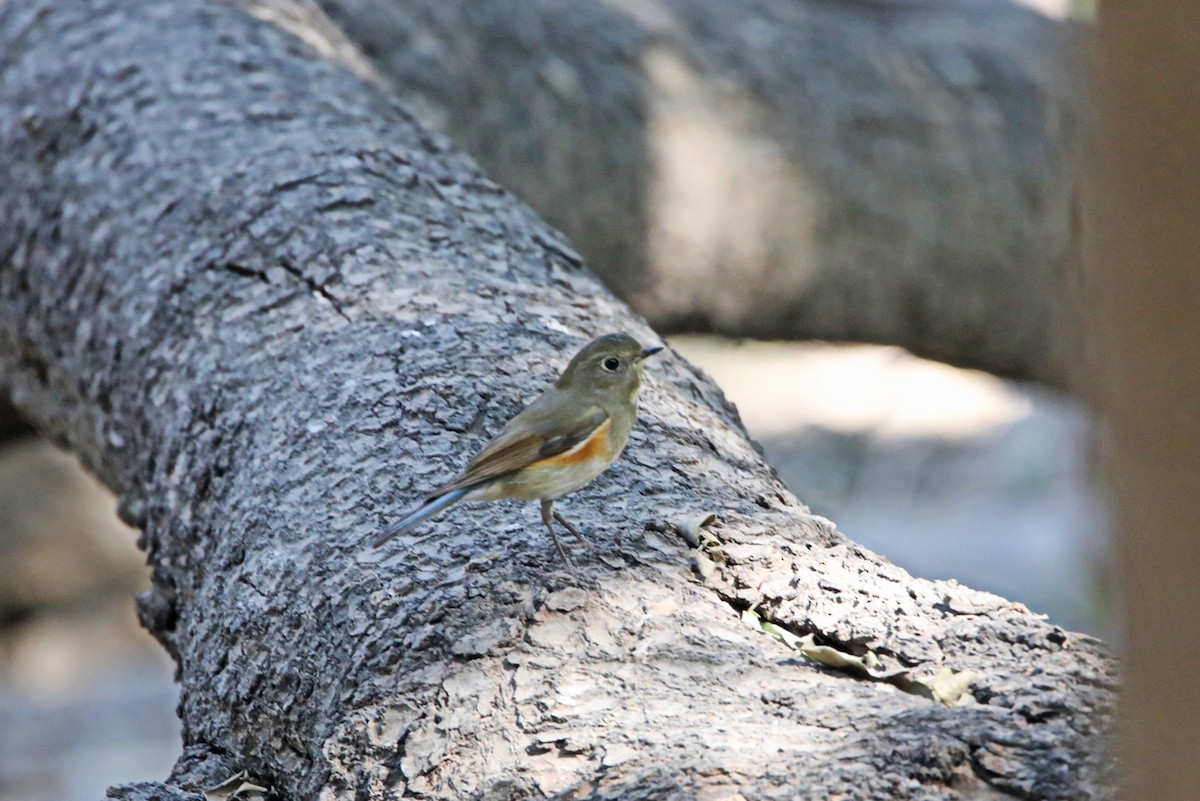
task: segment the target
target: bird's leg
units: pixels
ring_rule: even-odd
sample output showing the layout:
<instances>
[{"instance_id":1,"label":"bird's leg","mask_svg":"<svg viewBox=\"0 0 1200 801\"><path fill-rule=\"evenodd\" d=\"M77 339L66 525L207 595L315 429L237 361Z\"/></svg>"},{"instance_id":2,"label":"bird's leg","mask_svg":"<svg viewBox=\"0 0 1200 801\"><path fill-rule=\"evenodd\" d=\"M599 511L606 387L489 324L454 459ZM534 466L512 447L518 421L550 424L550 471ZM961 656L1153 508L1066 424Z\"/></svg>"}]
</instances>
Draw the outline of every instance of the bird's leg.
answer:
<instances>
[{"instance_id":1,"label":"bird's leg","mask_svg":"<svg viewBox=\"0 0 1200 801\"><path fill-rule=\"evenodd\" d=\"M553 511L553 519L559 523L586 549L591 550L591 545L558 511Z\"/></svg>"},{"instance_id":2,"label":"bird's leg","mask_svg":"<svg viewBox=\"0 0 1200 801\"><path fill-rule=\"evenodd\" d=\"M543 500L541 503L541 512L543 521L559 554L570 571L574 573L574 567L558 539L553 528L553 519L558 516L553 513L553 500Z\"/></svg>"}]
</instances>

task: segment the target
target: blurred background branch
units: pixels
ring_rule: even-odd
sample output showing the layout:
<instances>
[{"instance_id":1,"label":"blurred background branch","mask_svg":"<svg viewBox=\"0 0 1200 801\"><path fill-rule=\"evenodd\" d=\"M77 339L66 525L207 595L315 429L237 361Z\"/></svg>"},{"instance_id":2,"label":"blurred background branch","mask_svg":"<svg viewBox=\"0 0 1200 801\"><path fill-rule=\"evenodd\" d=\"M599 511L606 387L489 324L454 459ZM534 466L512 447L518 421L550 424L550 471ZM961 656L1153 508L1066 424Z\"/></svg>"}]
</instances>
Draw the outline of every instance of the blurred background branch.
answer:
<instances>
[{"instance_id":1,"label":"blurred background branch","mask_svg":"<svg viewBox=\"0 0 1200 801\"><path fill-rule=\"evenodd\" d=\"M443 131L566 235L608 284L664 333L713 332L735 337L842 340L900 345L921 356L1065 387L1077 352L1080 148L1091 127L1081 76L1089 37L1087 27L1004 0L830 3L820 0L321 0L321 4L372 60L405 104Z\"/></svg>"}]
</instances>

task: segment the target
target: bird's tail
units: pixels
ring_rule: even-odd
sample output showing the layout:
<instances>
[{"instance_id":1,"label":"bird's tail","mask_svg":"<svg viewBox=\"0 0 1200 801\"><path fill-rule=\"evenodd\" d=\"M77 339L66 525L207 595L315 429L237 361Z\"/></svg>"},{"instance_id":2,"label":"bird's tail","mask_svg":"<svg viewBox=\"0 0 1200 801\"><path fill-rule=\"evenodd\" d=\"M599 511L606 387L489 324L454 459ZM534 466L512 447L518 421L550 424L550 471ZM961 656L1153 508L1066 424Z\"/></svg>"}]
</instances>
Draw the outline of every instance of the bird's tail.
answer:
<instances>
[{"instance_id":1,"label":"bird's tail","mask_svg":"<svg viewBox=\"0 0 1200 801\"><path fill-rule=\"evenodd\" d=\"M428 499L421 505L399 520L389 525L382 530L374 542L372 547L379 547L398 535L404 532L431 516L460 500L469 492L470 488L458 488L433 498Z\"/></svg>"}]
</instances>

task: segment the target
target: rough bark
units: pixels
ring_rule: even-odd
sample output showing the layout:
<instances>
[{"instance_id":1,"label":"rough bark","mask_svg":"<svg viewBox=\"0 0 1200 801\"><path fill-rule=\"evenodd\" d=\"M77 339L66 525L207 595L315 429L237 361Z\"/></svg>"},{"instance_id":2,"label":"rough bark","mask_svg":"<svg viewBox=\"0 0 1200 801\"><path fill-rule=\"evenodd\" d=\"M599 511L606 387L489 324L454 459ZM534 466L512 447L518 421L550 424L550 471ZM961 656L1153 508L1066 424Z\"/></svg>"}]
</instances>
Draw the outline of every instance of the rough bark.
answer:
<instances>
[{"instance_id":1,"label":"rough bark","mask_svg":"<svg viewBox=\"0 0 1200 801\"><path fill-rule=\"evenodd\" d=\"M1123 702L1122 754L1127 754L1123 798L1133 801L1152 794L1163 801L1182 801L1194 797L1200 782L1200 765L1194 757L1200 736L1200 684L1176 666L1200 660L1200 585L1195 578L1200 559L1197 525L1200 514L1200 364L1200 284L1196 258L1200 248L1200 153L1195 146L1200 129L1200 105L1194 89L1200 74L1200 6L1151 1L1105 0L1101 27L1104 61L1102 93L1105 103L1102 169L1098 170L1097 239L1090 264L1089 327L1095 349L1089 388L1108 430L1106 469L1116 513L1118 560L1128 624L1125 638L1128 667Z\"/></svg>"},{"instance_id":2,"label":"rough bark","mask_svg":"<svg viewBox=\"0 0 1200 801\"><path fill-rule=\"evenodd\" d=\"M593 534L577 580L560 570L530 507L506 503L458 510L380 554L363 548L379 527L446 474L559 369L584 336L620 328L652 342L653 332L610 295L531 212L336 59L341 50L314 16L290 18L325 53L227 4L164 0L10 0L0 6L0 263L0 361L7 390L23 412L76 451L116 493L154 568L154 590L138 600L141 619L178 661L185 752L169 780L114 789L118 799L185 798L241 769L285 798L983 798L1105 798L1102 751L1112 688L1109 662L1096 642L1060 630L1015 604L947 582L920 581L848 541L781 488L713 383L671 354L649 371L640 425L619 465L563 506ZM748 606L785 629L925 675L945 666L977 671L968 701L951 708L844 672L816 667L738 619ZM719 560L707 580L697 578L672 520L703 510L718 511Z\"/></svg>"},{"instance_id":3,"label":"rough bark","mask_svg":"<svg viewBox=\"0 0 1200 801\"><path fill-rule=\"evenodd\" d=\"M1078 143L1087 117L1078 74L1083 30L1004 0L830 3L820 0L322 0L322 5L367 52L404 98L570 238L611 287L662 331L696 330L766 338L823 338L899 344L923 356L1064 386L1075 357L1077 292L1068 279L1080 249L1077 221Z\"/></svg>"}]
</instances>

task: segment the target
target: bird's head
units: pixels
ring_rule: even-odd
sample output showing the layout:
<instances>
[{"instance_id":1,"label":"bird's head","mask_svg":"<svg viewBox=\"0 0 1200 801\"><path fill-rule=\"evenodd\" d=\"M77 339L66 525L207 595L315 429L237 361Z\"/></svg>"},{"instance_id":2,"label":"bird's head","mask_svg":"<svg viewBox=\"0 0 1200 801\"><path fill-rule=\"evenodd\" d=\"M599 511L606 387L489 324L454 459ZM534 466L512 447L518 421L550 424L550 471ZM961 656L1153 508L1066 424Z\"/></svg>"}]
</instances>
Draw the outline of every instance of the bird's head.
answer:
<instances>
[{"instance_id":1,"label":"bird's head","mask_svg":"<svg viewBox=\"0 0 1200 801\"><path fill-rule=\"evenodd\" d=\"M584 389L632 397L638 390L645 359L661 351L661 346L643 347L631 336L622 333L601 336L586 344L572 359L557 382L558 387L564 389Z\"/></svg>"}]
</instances>

